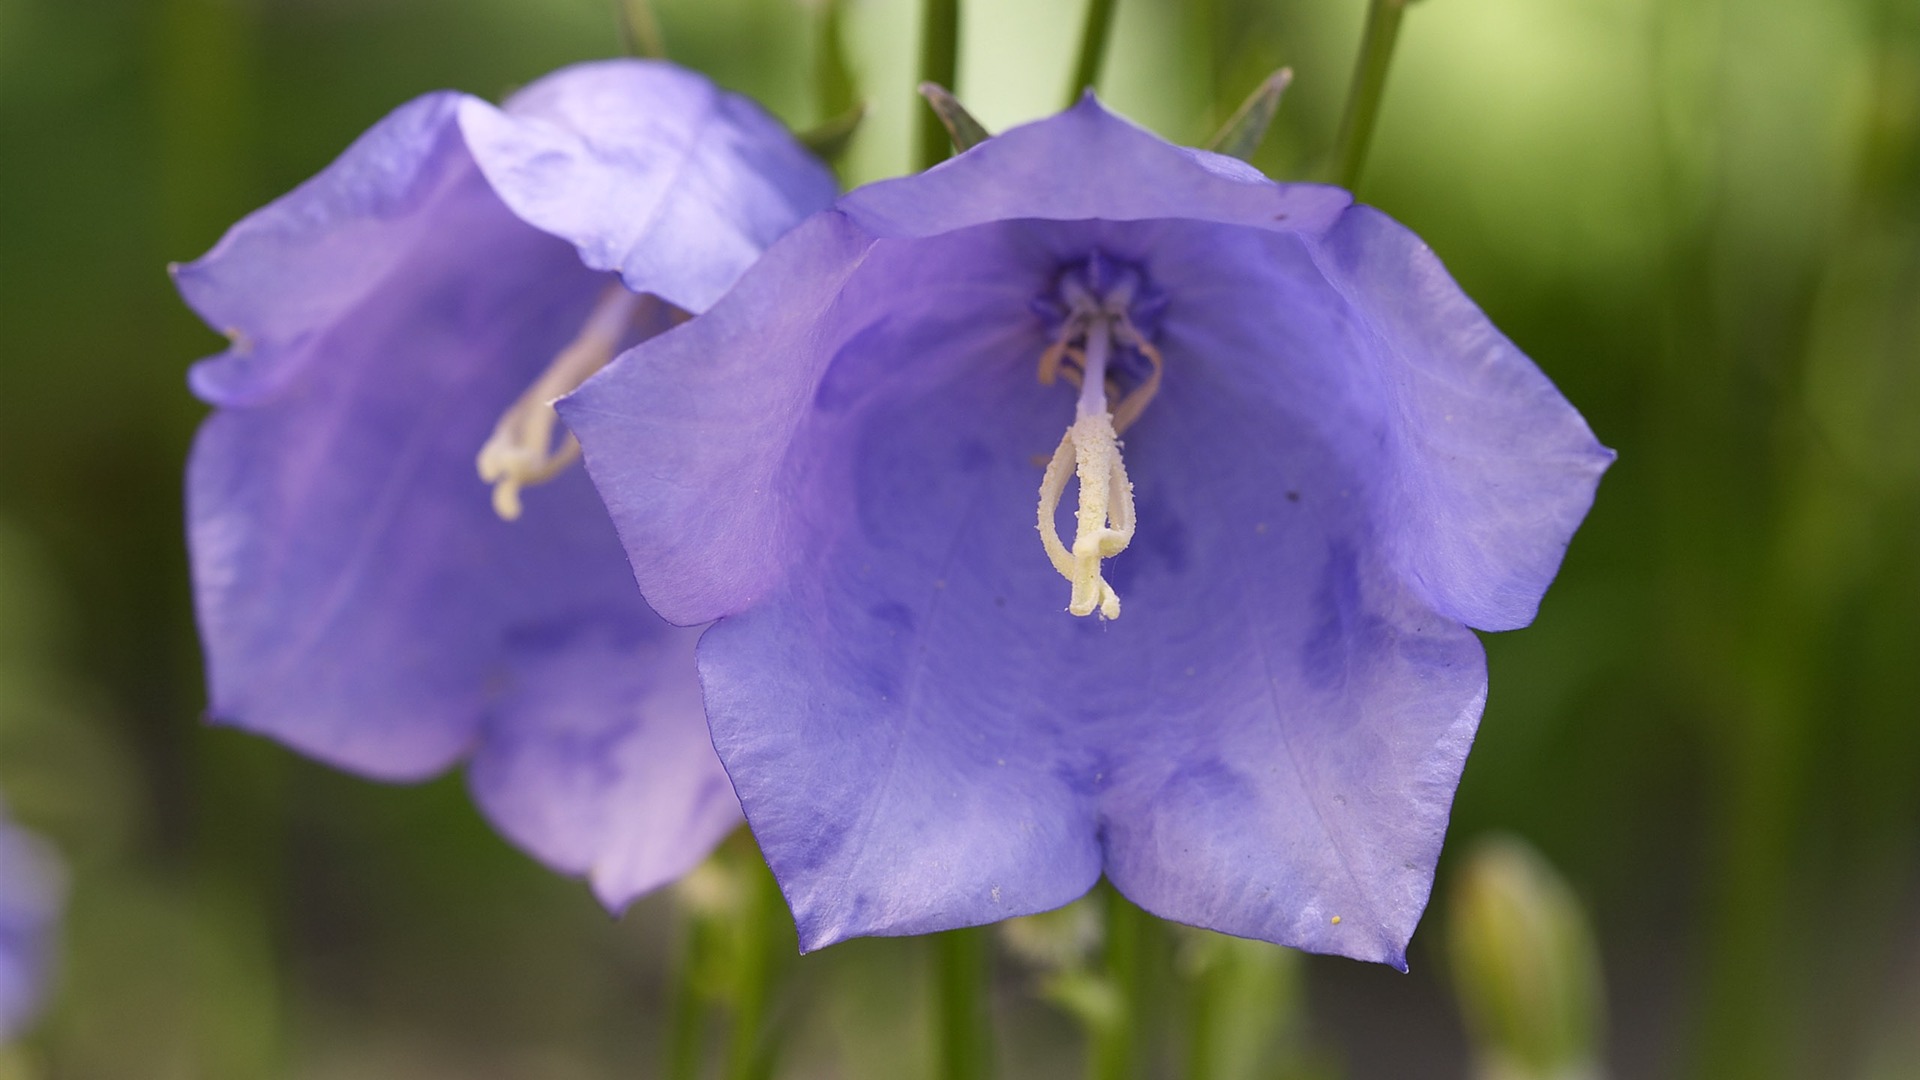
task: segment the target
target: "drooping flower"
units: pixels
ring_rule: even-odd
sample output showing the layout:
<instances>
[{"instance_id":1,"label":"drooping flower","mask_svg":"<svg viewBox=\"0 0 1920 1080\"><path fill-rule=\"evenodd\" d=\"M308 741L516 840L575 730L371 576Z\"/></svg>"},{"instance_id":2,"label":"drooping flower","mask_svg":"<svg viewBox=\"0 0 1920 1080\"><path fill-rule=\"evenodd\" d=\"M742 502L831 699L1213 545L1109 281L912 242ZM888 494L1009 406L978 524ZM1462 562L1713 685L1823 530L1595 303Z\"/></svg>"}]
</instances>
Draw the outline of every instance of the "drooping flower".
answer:
<instances>
[{"instance_id":1,"label":"drooping flower","mask_svg":"<svg viewBox=\"0 0 1920 1080\"><path fill-rule=\"evenodd\" d=\"M393 781L427 777L470 755L469 782L482 809L510 837L556 868L586 875L613 906L684 872L740 819L705 730L692 658L694 633L666 625L642 603L612 528L549 404L624 346L711 304L778 235L835 197L833 177L773 117L697 75L657 61L610 61L567 68L528 86L499 108L461 93L431 93L392 112L318 176L237 224L205 258L174 270L182 295L233 347L193 368L192 389L219 410L202 427L187 472L194 584L215 720L265 734L342 768Z\"/></svg>"},{"instance_id":2,"label":"drooping flower","mask_svg":"<svg viewBox=\"0 0 1920 1080\"><path fill-rule=\"evenodd\" d=\"M718 619L698 648L713 739L810 949L856 935L928 932L1054 908L1085 892L1101 874L1146 910L1183 923L1396 965L1426 902L1453 794L1486 696L1484 653L1470 628L1501 630L1528 624L1611 457L1542 373L1486 320L1414 234L1335 188L1272 182L1237 161L1173 146L1107 113L1091 98L1062 115L1001 134L929 173L861 188L787 235L709 313L628 353L561 404L655 609L680 625Z\"/></svg>"},{"instance_id":3,"label":"drooping flower","mask_svg":"<svg viewBox=\"0 0 1920 1080\"><path fill-rule=\"evenodd\" d=\"M60 875L51 857L36 839L18 829L6 817L4 807L0 807L0 1046L10 1041L35 1017L44 999L54 932L61 905Z\"/></svg>"}]
</instances>

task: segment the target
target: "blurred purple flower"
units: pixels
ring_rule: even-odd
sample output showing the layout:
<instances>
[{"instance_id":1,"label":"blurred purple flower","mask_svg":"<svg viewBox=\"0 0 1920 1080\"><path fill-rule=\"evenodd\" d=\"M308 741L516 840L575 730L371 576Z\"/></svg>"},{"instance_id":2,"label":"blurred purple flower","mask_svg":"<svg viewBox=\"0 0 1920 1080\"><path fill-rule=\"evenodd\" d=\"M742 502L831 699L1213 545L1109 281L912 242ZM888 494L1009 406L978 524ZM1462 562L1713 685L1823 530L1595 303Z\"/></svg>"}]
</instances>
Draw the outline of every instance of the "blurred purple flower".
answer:
<instances>
[{"instance_id":1,"label":"blurred purple flower","mask_svg":"<svg viewBox=\"0 0 1920 1080\"><path fill-rule=\"evenodd\" d=\"M63 890L58 869L40 842L11 825L0 806L0 1046L8 1042L31 1021L42 1003Z\"/></svg>"},{"instance_id":2,"label":"blurred purple flower","mask_svg":"<svg viewBox=\"0 0 1920 1080\"><path fill-rule=\"evenodd\" d=\"M504 833L559 870L585 875L612 906L680 875L739 821L739 808L710 748L692 658L694 632L668 627L642 603L613 530L548 403L620 349L713 302L778 235L835 197L832 175L760 108L668 63L614 61L574 66L533 83L499 108L461 93L432 93L396 109L318 176L237 224L205 258L173 270L185 299L234 346L193 368L192 388L218 410L201 429L188 469L189 528L196 596L215 720L270 735L337 766L391 781L427 777L470 755L469 781L480 806Z\"/></svg>"},{"instance_id":3,"label":"blurred purple flower","mask_svg":"<svg viewBox=\"0 0 1920 1080\"><path fill-rule=\"evenodd\" d=\"M1538 369L1487 322L1415 235L1333 187L1275 184L1235 160L1171 146L1088 101L1062 115L999 135L939 169L857 190L776 245L709 314L628 354L561 404L655 609L681 625L719 619L698 649L713 739L810 949L862 934L915 934L1059 907L1106 874L1125 895L1159 916L1250 937L1398 965L1429 892L1451 801L1486 694L1483 650L1469 627L1506 630L1529 622L1612 456ZM1055 513L1076 472L1083 482L1077 516Z\"/></svg>"}]
</instances>

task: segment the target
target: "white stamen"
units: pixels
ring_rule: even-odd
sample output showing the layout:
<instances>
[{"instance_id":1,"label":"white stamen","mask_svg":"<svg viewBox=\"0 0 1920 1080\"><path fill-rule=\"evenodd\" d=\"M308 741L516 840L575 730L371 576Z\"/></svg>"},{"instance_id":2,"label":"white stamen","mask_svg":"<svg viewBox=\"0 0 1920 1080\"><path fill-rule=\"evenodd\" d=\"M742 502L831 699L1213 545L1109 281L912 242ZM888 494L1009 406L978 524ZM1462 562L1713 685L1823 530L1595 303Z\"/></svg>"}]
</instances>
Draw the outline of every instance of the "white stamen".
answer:
<instances>
[{"instance_id":1,"label":"white stamen","mask_svg":"<svg viewBox=\"0 0 1920 1080\"><path fill-rule=\"evenodd\" d=\"M1107 404L1106 371L1111 356L1114 315L1097 309L1084 321L1085 343L1082 375L1074 422L1067 430L1046 469L1041 487L1037 521L1043 545L1055 569L1072 584L1068 611L1082 617L1097 611L1108 620L1119 618L1120 598L1100 573L1102 561L1123 552L1136 532L1132 487L1122 460L1118 436ZM1070 551L1057 534L1053 520L1070 475L1077 478L1079 489L1074 542ZM1081 325L1075 321L1063 333ZM1082 298L1074 297L1077 308Z\"/></svg>"},{"instance_id":2,"label":"white stamen","mask_svg":"<svg viewBox=\"0 0 1920 1080\"><path fill-rule=\"evenodd\" d=\"M1076 403L1076 421L1095 415L1106 415L1108 411L1105 386L1107 365L1111 354L1111 324L1104 315L1094 315L1086 330L1085 365L1080 393Z\"/></svg>"},{"instance_id":3,"label":"white stamen","mask_svg":"<svg viewBox=\"0 0 1920 1080\"><path fill-rule=\"evenodd\" d=\"M610 361L648 305L659 302L615 284L602 295L576 338L565 347L517 400L504 412L476 458L479 477L493 486L492 506L499 517L510 522L522 515L521 489L552 480L580 456L580 446L570 432L564 434L558 447L552 442L558 419L552 402L574 390Z\"/></svg>"},{"instance_id":4,"label":"white stamen","mask_svg":"<svg viewBox=\"0 0 1920 1080\"><path fill-rule=\"evenodd\" d=\"M1110 416L1105 411L1080 417L1068 429L1046 469L1040 491L1038 526L1044 547L1055 569L1072 584L1068 611L1082 617L1098 610L1105 619L1119 618L1120 598L1100 573L1101 562L1124 551L1134 535L1135 521L1132 485L1126 473ZM1070 551L1055 532L1054 518L1069 477L1078 476L1079 492L1074 543Z\"/></svg>"},{"instance_id":5,"label":"white stamen","mask_svg":"<svg viewBox=\"0 0 1920 1080\"><path fill-rule=\"evenodd\" d=\"M1101 574L1102 561L1120 554L1134 538L1136 527L1133 489L1122 458L1120 435L1136 422L1159 391L1165 364L1160 352L1132 321L1132 310L1144 284L1137 270L1091 259L1086 270L1061 275L1056 300L1065 310L1052 341L1039 357L1038 380L1049 387L1062 377L1077 388L1075 417L1045 466L1037 514L1042 543L1053 566L1072 586L1068 611L1083 617L1098 611L1106 620L1119 617L1120 599ZM1120 349L1132 350L1147 362L1148 373L1123 389L1122 379L1109 379L1109 368ZM1068 482L1078 480L1075 534L1070 547L1059 535L1054 521Z\"/></svg>"}]
</instances>

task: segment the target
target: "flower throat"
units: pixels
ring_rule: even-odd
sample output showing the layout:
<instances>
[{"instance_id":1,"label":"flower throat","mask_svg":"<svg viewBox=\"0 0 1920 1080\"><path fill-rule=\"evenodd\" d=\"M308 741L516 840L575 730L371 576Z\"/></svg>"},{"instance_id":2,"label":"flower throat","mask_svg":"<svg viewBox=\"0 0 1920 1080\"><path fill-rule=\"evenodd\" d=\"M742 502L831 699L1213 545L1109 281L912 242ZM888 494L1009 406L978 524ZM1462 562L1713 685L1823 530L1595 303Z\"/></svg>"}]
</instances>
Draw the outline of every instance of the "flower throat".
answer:
<instances>
[{"instance_id":1,"label":"flower throat","mask_svg":"<svg viewBox=\"0 0 1920 1080\"><path fill-rule=\"evenodd\" d=\"M1164 369L1164 358L1149 339L1166 302L1137 268L1095 253L1061 273L1053 292L1036 300L1034 309L1055 328L1052 341L1039 358L1038 380L1047 387L1063 378L1078 389L1074 418L1047 464L1039 491L1038 530L1051 564L1071 585L1069 613L1118 619L1120 599L1101 574L1101 563L1127 548L1136 526L1132 485L1124 466L1120 436L1136 421L1158 391ZM1075 536L1070 547L1057 534L1055 516L1068 482L1078 478Z\"/></svg>"}]
</instances>

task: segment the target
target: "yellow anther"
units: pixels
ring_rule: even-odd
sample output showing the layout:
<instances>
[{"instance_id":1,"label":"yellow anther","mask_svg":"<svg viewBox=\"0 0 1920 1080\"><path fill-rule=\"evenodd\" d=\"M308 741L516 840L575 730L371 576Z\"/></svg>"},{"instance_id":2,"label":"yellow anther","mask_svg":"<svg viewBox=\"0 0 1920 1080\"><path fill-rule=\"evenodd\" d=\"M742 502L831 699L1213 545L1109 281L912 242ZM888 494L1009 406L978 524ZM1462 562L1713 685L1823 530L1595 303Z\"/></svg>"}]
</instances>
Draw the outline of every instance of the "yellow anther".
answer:
<instances>
[{"instance_id":1,"label":"yellow anther","mask_svg":"<svg viewBox=\"0 0 1920 1080\"><path fill-rule=\"evenodd\" d=\"M1068 339L1063 335L1052 343L1041 355L1038 372L1038 381L1044 386L1052 386L1060 373L1062 361L1069 347Z\"/></svg>"},{"instance_id":2,"label":"yellow anther","mask_svg":"<svg viewBox=\"0 0 1920 1080\"><path fill-rule=\"evenodd\" d=\"M1115 330L1123 343L1130 345L1148 359L1151 369L1149 376L1121 399L1113 411L1113 423L1117 433L1124 433L1133 424L1156 395L1161 383L1164 371L1164 358L1158 349L1137 332L1130 322L1121 320Z\"/></svg>"},{"instance_id":3,"label":"yellow anther","mask_svg":"<svg viewBox=\"0 0 1920 1080\"><path fill-rule=\"evenodd\" d=\"M614 284L601 297L577 337L563 349L518 399L502 415L476 458L479 477L493 486L492 503L496 514L504 520L514 521L522 514L521 490L552 480L580 457L580 446L571 433L564 433L556 447L553 436L559 420L552 403L576 388L610 361L649 303L659 303Z\"/></svg>"}]
</instances>

